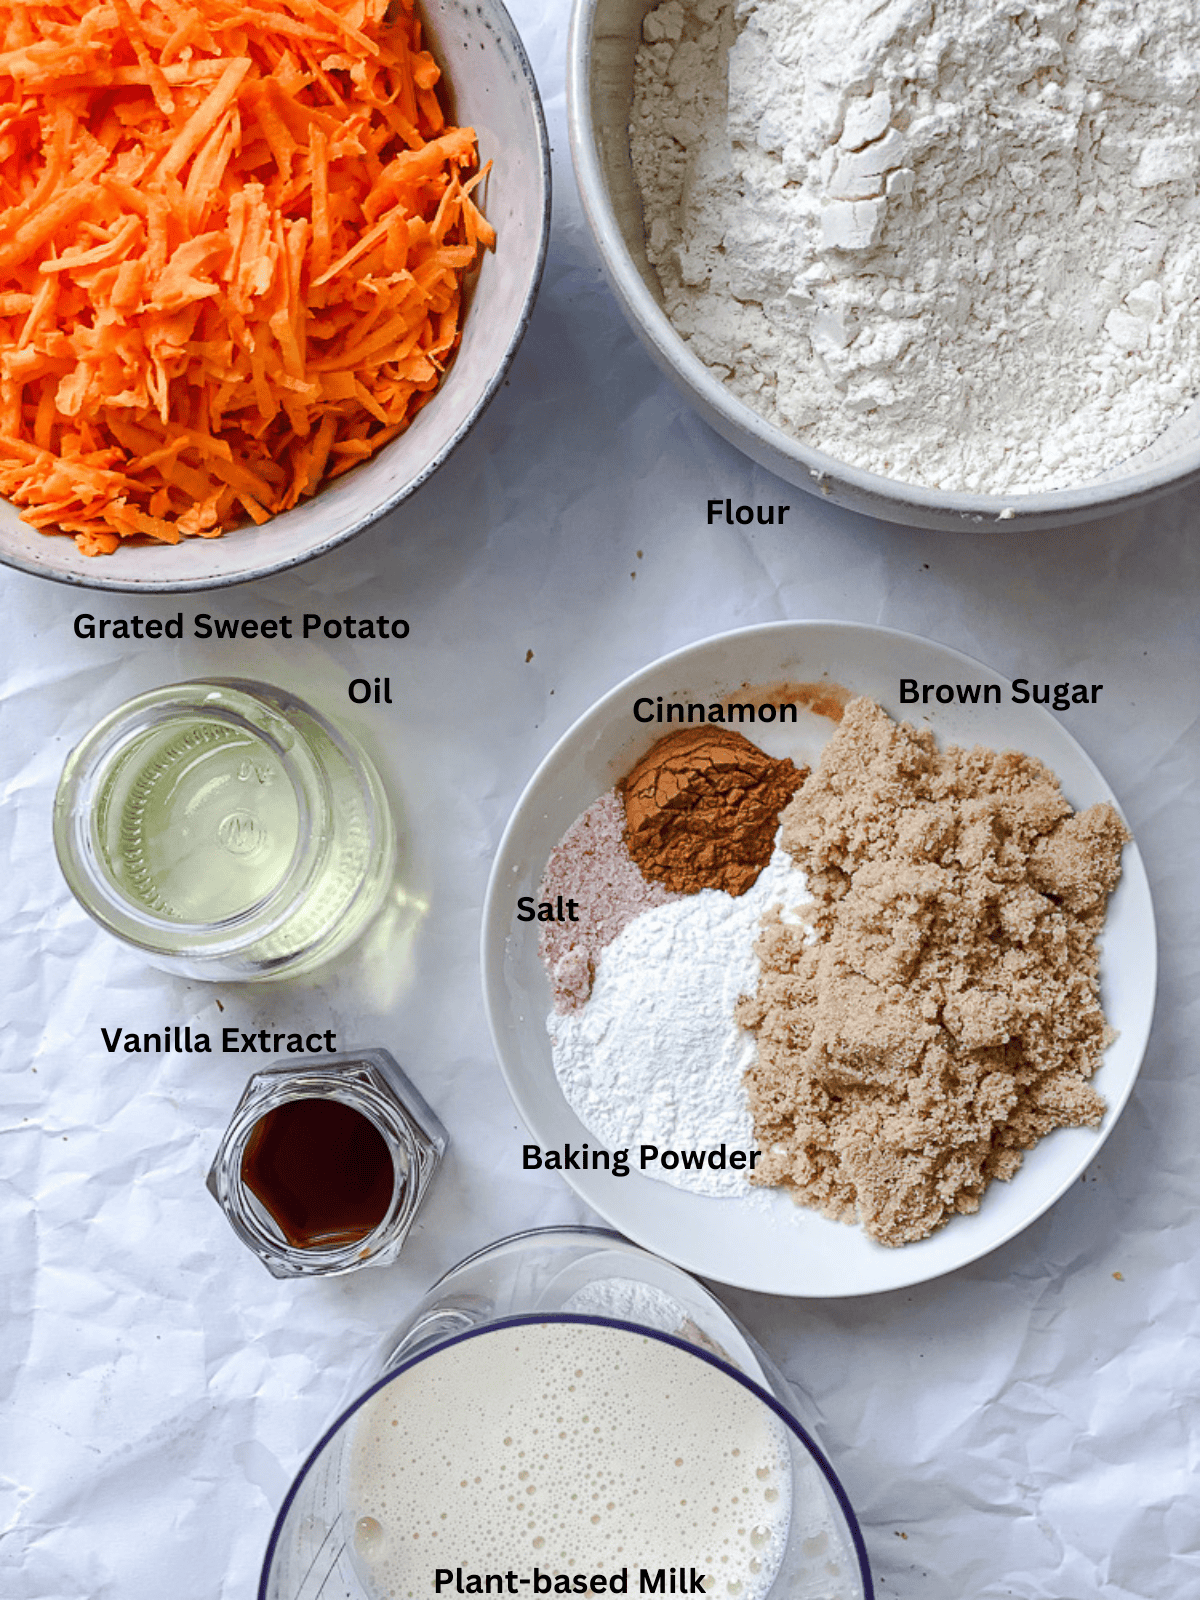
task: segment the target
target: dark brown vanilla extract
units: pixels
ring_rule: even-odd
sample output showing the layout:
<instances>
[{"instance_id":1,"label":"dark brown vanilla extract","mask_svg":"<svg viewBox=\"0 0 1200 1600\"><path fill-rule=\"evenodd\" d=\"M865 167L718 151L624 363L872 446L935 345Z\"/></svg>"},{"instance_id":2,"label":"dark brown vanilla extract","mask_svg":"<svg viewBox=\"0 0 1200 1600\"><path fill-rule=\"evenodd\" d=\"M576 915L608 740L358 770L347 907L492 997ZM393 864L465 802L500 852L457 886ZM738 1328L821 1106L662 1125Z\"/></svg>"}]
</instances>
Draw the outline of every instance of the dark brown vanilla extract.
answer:
<instances>
[{"instance_id":1,"label":"dark brown vanilla extract","mask_svg":"<svg viewBox=\"0 0 1200 1600\"><path fill-rule=\"evenodd\" d=\"M253 1128L240 1164L243 1182L275 1222L287 1243L298 1248L328 1249L358 1242L373 1232L388 1212L397 1178L391 1154L383 1134L366 1115L336 1099L311 1097L288 1102L267 1112Z\"/></svg>"}]
</instances>

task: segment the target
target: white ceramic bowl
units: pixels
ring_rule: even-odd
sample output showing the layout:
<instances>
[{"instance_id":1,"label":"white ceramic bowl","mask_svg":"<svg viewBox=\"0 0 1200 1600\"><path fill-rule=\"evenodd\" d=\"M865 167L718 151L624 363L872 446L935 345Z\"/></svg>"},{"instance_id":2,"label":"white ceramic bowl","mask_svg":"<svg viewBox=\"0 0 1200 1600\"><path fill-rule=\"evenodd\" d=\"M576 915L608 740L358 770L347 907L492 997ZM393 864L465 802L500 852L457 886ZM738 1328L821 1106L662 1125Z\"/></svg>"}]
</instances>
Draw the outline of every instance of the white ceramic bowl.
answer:
<instances>
[{"instance_id":1,"label":"white ceramic bowl","mask_svg":"<svg viewBox=\"0 0 1200 1600\"><path fill-rule=\"evenodd\" d=\"M477 130L481 161L495 161L485 192L486 212L498 233L496 249L486 253L471 291L460 348L435 398L419 412L411 427L367 462L336 479L310 499L259 527L245 526L214 540L191 538L175 546L123 547L107 557L84 557L69 537L43 535L22 521L10 503L0 500L0 560L32 574L93 588L147 592L187 591L230 585L298 565L350 539L419 488L465 436L499 388L528 323L543 267L550 221L550 166L548 140L537 87L519 35L501 0L421 0L426 37L444 71L454 120Z\"/></svg>"},{"instance_id":2,"label":"white ceramic bowl","mask_svg":"<svg viewBox=\"0 0 1200 1600\"><path fill-rule=\"evenodd\" d=\"M688 347L664 313L658 279L646 256L641 202L630 161L628 136L635 60L643 18L658 0L575 0L569 44L567 88L571 148L583 205L609 281L631 324L661 370L724 438L789 483L850 508L910 526L963 531L992 525L1010 529L1061 526L1109 515L1200 478L1200 403L1194 404L1155 444L1098 481L1076 488L1012 496L944 492L901 482L850 466L787 435L734 396Z\"/></svg>"},{"instance_id":3,"label":"white ceramic bowl","mask_svg":"<svg viewBox=\"0 0 1200 1600\"><path fill-rule=\"evenodd\" d=\"M830 680L877 699L891 715L931 726L940 743L1019 750L1042 759L1056 772L1073 807L1115 800L1102 776L1060 721L1038 706L1010 703L1007 680L963 654L915 636L857 623L787 622L748 628L701 641L652 664L606 694L567 732L538 768L516 806L497 853L484 909L481 951L485 1001L496 1052L513 1099L533 1138L545 1148L580 1145L591 1138L558 1087L546 1025L553 998L538 953L538 924L515 922L516 897L536 893L551 849L579 814L613 785L667 729L634 722L631 705L640 696L712 701L751 687ZM1013 1180L990 1185L976 1214L955 1217L928 1238L894 1250L872 1242L862 1230L799 1207L780 1191L759 1191L749 1199L708 1197L683 1190L635 1171L619 1179L603 1171L570 1171L563 1176L593 1209L633 1241L705 1277L763 1292L809 1297L849 1296L904 1287L964 1266L1015 1236L1061 1196L1095 1157L1128 1099L1145 1049L1153 1011L1156 965L1155 929L1148 884L1136 843L1129 843L1101 942L1101 987L1106 1016L1117 1033L1094 1080L1108 1107L1099 1128L1060 1128L1031 1149ZM937 683L962 681L1001 685L1002 704L921 706L919 716L897 702L900 675ZM770 753L812 763L834 725L814 715L795 726L756 727L755 737Z\"/></svg>"}]
</instances>

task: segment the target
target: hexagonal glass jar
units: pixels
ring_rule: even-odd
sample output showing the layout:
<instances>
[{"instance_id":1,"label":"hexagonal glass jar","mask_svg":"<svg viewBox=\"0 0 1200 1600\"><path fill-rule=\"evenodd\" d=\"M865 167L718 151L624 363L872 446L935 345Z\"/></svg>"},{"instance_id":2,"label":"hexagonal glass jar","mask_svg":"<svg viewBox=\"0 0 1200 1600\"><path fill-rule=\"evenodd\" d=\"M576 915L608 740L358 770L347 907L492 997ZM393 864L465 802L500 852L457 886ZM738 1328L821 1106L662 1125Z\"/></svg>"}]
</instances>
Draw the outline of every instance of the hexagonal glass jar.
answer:
<instances>
[{"instance_id":1,"label":"hexagonal glass jar","mask_svg":"<svg viewBox=\"0 0 1200 1600\"><path fill-rule=\"evenodd\" d=\"M223 1137L207 1177L207 1186L241 1240L277 1278L341 1274L366 1265L385 1265L398 1257L449 1141L447 1133L431 1108L386 1049L368 1049L327 1056L301 1058L256 1073L251 1077ZM392 1164L392 1193L380 1221L351 1242L328 1245L290 1243L283 1225L247 1181L247 1153L258 1129L270 1113L299 1101L336 1101L365 1117L384 1141Z\"/></svg>"}]
</instances>

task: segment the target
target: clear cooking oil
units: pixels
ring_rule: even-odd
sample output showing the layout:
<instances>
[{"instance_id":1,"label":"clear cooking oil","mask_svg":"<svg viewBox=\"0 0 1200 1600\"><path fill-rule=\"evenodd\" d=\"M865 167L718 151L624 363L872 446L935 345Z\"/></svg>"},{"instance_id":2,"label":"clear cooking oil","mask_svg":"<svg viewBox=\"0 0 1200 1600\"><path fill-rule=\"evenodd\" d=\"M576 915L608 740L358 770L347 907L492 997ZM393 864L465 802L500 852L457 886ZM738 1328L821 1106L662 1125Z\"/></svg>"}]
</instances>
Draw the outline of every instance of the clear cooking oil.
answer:
<instances>
[{"instance_id":1,"label":"clear cooking oil","mask_svg":"<svg viewBox=\"0 0 1200 1600\"><path fill-rule=\"evenodd\" d=\"M132 899L157 915L179 923L216 923L238 915L264 900L281 882L292 860L299 837L299 810L291 782L267 744L249 731L192 716L167 723L140 738L110 776L98 799L97 832L111 876Z\"/></svg>"},{"instance_id":2,"label":"clear cooking oil","mask_svg":"<svg viewBox=\"0 0 1200 1600\"><path fill-rule=\"evenodd\" d=\"M67 759L55 804L55 843L65 877L87 911L113 933L140 948L154 964L197 977L251 979L296 975L327 961L357 937L378 909L393 874L395 847L388 805L377 775L361 749L312 708L281 689L239 680L178 684L137 697L99 723Z\"/></svg>"}]
</instances>

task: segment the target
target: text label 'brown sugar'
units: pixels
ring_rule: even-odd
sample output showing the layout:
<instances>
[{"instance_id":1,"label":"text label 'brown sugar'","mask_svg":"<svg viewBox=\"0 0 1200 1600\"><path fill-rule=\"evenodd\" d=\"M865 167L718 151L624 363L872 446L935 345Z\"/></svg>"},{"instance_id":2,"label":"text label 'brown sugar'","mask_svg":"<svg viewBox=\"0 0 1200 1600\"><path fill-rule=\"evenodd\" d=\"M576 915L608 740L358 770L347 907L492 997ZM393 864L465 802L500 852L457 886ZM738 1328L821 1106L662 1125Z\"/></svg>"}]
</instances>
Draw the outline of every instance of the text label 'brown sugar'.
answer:
<instances>
[{"instance_id":1,"label":"text label 'brown sugar'","mask_svg":"<svg viewBox=\"0 0 1200 1600\"><path fill-rule=\"evenodd\" d=\"M927 704L1003 704L1002 686L996 684L962 683L919 683L915 678L900 678L899 700L902 705ZM1019 705L1031 703L1048 706L1057 711L1067 710L1074 705L1096 704L1105 685L1094 683L1033 683L1023 677L1012 681L1009 698L1012 704Z\"/></svg>"}]
</instances>

